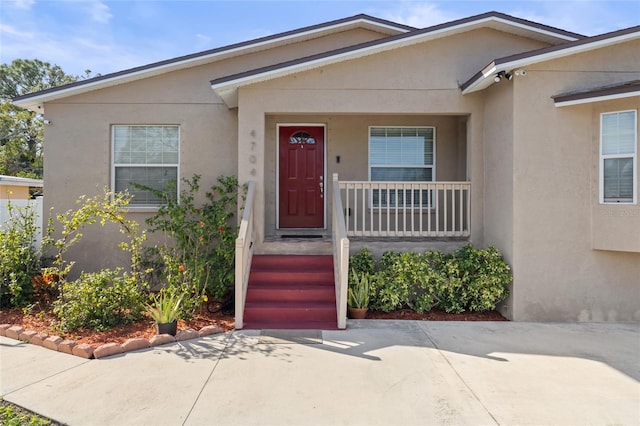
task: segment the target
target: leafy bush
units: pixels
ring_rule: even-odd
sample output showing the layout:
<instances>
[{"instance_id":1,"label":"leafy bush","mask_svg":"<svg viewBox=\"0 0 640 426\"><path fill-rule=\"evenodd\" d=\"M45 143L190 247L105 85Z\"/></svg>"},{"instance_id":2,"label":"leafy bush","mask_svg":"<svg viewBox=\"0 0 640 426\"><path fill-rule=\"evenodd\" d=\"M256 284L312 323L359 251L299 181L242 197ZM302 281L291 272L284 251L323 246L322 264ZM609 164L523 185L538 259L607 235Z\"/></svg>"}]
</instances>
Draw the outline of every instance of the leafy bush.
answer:
<instances>
[{"instance_id":1,"label":"leafy bush","mask_svg":"<svg viewBox=\"0 0 640 426\"><path fill-rule=\"evenodd\" d=\"M33 289L32 278L40 272L40 252L34 247L37 230L35 212L29 207L17 207L8 202L8 211L11 219L0 227L0 306L10 306L17 307L26 305L30 302Z\"/></svg>"},{"instance_id":2,"label":"leafy bush","mask_svg":"<svg viewBox=\"0 0 640 426\"><path fill-rule=\"evenodd\" d=\"M512 279L512 275L509 266L503 261L501 253L494 247L490 246L485 250L475 248L471 245L466 245L450 255L445 263L444 268L450 282L447 291L447 296L440 306L448 312L461 312L465 310L474 311L486 311L495 309L496 304L508 296L508 285Z\"/></svg>"},{"instance_id":3,"label":"leafy bush","mask_svg":"<svg viewBox=\"0 0 640 426\"><path fill-rule=\"evenodd\" d=\"M191 180L183 179L187 189L181 191L179 200L172 198L169 191L164 192L144 187L164 200L164 205L160 207L155 215L147 220L151 232L163 232L175 243L169 246L174 250L173 255L184 267L189 281L198 288L204 288L215 298L222 298L234 284L235 240L237 236L237 226L233 220L237 210L238 197L240 190L236 176L218 177L217 182L205 193L206 201L200 206L196 206L195 200L200 188L200 175L194 175Z\"/></svg>"},{"instance_id":4,"label":"leafy bush","mask_svg":"<svg viewBox=\"0 0 640 426\"><path fill-rule=\"evenodd\" d=\"M373 256L370 251L366 248L362 248L359 252L351 256L349 262L349 268L357 274L374 274L375 270L375 260Z\"/></svg>"},{"instance_id":5,"label":"leafy bush","mask_svg":"<svg viewBox=\"0 0 640 426\"><path fill-rule=\"evenodd\" d=\"M182 264L169 253L164 252L163 256L165 285L160 292L173 299L180 299L181 301L177 312L178 318L187 320L192 318L195 313L207 299L205 293L206 289L201 286L194 285L190 280L193 275L189 273L188 267ZM166 250L161 247L160 251Z\"/></svg>"},{"instance_id":6,"label":"leafy bush","mask_svg":"<svg viewBox=\"0 0 640 426\"><path fill-rule=\"evenodd\" d=\"M55 273L61 277L67 276L74 265L74 261L67 261L64 256L68 249L82 239L85 227L97 223L104 227L107 222L117 225L120 233L125 236L125 240L119 244L119 248L130 253L132 275L141 282L142 273L140 264L142 253L142 245L146 238L146 231L139 232L139 224L134 220L126 218L126 208L129 204L131 198L128 192L112 192L106 187L103 193L90 197L82 195L75 201L79 208L54 215L61 228L57 239L53 237L55 231L53 218L49 219L48 229L43 239L43 245L49 246L54 250L53 265L49 273Z\"/></svg>"},{"instance_id":7,"label":"leafy bush","mask_svg":"<svg viewBox=\"0 0 640 426\"><path fill-rule=\"evenodd\" d=\"M371 308L386 311L408 308L421 312L435 308L439 308L451 313L459 313L465 311L485 311L495 309L496 305L508 295L508 285L512 278L509 267L502 259L500 252L491 246L485 250L477 249L469 244L448 255L433 250L422 253L409 252L405 253L391 252L384 253L379 263L380 268L370 286L371 297L370 304Z\"/></svg>"},{"instance_id":8,"label":"leafy bush","mask_svg":"<svg viewBox=\"0 0 640 426\"><path fill-rule=\"evenodd\" d=\"M135 322L143 317L145 297L139 286L135 277L127 274L121 274L122 270L119 268L115 270L106 269L95 273L83 273L76 281L63 283L59 299L54 304L54 312L60 320L60 328L64 331L86 328L102 331L113 327L117 325Z\"/></svg>"}]
</instances>

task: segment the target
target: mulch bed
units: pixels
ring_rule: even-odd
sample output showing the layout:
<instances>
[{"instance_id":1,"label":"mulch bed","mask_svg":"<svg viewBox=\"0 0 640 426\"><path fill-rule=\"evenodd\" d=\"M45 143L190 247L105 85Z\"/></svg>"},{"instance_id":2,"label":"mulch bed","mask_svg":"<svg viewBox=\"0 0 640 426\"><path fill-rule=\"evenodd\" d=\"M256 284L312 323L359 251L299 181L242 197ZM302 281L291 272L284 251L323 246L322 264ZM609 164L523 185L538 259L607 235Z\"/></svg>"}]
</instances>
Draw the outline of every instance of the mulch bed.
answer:
<instances>
[{"instance_id":1,"label":"mulch bed","mask_svg":"<svg viewBox=\"0 0 640 426\"><path fill-rule=\"evenodd\" d=\"M0 324L19 325L25 329L55 335L81 343L88 343L97 347L106 343L122 343L131 338L141 338L150 339L157 334L154 322L148 319L131 324L116 327L108 331L100 332L93 330L79 330L64 334L55 329L56 317L47 311L33 312L26 314L21 309L2 309L0 313ZM449 314L440 310L433 310L421 314L407 309L388 312L372 311L367 312L367 319L417 320L430 321L509 321L496 311L482 312L472 312L457 314ZM178 330L192 329L198 330L207 325L216 325L226 332L233 330L235 325L233 316L220 313L211 313L203 308L191 321L179 321Z\"/></svg>"},{"instance_id":2,"label":"mulch bed","mask_svg":"<svg viewBox=\"0 0 640 426\"><path fill-rule=\"evenodd\" d=\"M450 314L442 310L432 309L431 311L420 313L407 309L388 312L376 311L368 311L366 319L384 319L407 320L438 321L509 321L497 311L477 312L468 312L457 314Z\"/></svg>"}]
</instances>

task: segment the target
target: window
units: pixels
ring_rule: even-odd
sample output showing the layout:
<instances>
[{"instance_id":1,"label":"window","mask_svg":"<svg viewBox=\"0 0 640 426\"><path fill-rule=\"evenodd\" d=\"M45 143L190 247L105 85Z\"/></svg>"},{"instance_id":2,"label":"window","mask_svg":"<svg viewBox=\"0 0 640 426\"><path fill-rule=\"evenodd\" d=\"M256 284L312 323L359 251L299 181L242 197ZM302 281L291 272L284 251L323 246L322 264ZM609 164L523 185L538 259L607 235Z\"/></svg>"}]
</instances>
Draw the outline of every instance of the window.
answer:
<instances>
[{"instance_id":1,"label":"window","mask_svg":"<svg viewBox=\"0 0 640 426\"><path fill-rule=\"evenodd\" d=\"M370 127L369 144L369 153L370 181L434 181L435 153L435 129L431 127ZM406 201L407 205L418 206L421 201L423 206L433 205L425 190L421 195L419 190L408 190L399 192L393 191L373 190L373 207L387 207L404 206Z\"/></svg>"},{"instance_id":2,"label":"window","mask_svg":"<svg viewBox=\"0 0 640 426\"><path fill-rule=\"evenodd\" d=\"M635 203L637 194L636 182L637 178L636 156L637 148L637 112L633 110L601 114L600 173L600 203Z\"/></svg>"},{"instance_id":3,"label":"window","mask_svg":"<svg viewBox=\"0 0 640 426\"><path fill-rule=\"evenodd\" d=\"M113 187L115 191L122 191L128 189L132 197L131 206L159 206L163 201L149 191L138 189L132 184L140 184L158 190L168 189L172 192L170 196L177 197L177 189L179 154L179 127L174 125L115 125L112 131L113 145Z\"/></svg>"}]
</instances>

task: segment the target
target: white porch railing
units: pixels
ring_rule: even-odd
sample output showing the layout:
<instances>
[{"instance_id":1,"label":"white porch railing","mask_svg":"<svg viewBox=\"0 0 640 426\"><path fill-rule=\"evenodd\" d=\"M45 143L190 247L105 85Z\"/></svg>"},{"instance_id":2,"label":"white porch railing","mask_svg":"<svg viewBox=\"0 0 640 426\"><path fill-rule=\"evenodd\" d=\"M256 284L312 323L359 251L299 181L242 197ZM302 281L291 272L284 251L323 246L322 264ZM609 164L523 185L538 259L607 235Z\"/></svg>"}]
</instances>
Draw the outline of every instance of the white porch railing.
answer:
<instances>
[{"instance_id":1,"label":"white porch railing","mask_svg":"<svg viewBox=\"0 0 640 426\"><path fill-rule=\"evenodd\" d=\"M332 188L333 196L332 223L332 234L334 265L334 274L336 297L337 319L337 325L339 329L346 329L347 305L348 284L349 262L349 241L347 234L344 217L344 211L340 194L340 185L338 181L338 173L333 174Z\"/></svg>"},{"instance_id":2,"label":"white porch railing","mask_svg":"<svg viewBox=\"0 0 640 426\"><path fill-rule=\"evenodd\" d=\"M236 240L235 259L235 325L236 329L243 329L243 317L253 250L254 230L254 210L255 188L255 181L248 182L248 190L238 235Z\"/></svg>"},{"instance_id":3,"label":"white porch railing","mask_svg":"<svg viewBox=\"0 0 640 426\"><path fill-rule=\"evenodd\" d=\"M347 234L349 236L374 237L468 237L470 233L470 202L471 182L383 182L361 181L340 181L339 186Z\"/></svg>"}]
</instances>

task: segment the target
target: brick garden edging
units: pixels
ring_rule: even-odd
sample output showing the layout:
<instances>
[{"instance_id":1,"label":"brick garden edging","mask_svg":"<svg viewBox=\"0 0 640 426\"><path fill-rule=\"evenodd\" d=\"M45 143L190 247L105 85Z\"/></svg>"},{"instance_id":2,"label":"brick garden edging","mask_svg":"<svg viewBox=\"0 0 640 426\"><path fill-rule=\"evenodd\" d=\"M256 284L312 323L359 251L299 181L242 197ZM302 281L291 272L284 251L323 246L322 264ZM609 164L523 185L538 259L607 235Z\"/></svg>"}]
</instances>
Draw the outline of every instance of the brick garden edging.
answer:
<instances>
[{"instance_id":1,"label":"brick garden edging","mask_svg":"<svg viewBox=\"0 0 640 426\"><path fill-rule=\"evenodd\" d=\"M107 343L94 348L94 345L83 343L79 344L71 340L65 340L59 336L50 336L45 333L40 333L30 330L25 330L20 326L8 324L0 324L0 336L2 336L26 342L47 348L53 350L77 356L88 359L96 359L171 343L193 339L209 335L223 333L222 329L215 325L209 325L202 328L198 331L191 329L182 330L177 333L175 337L168 334L157 335L149 340L142 338L135 338L129 339L122 344L114 343Z\"/></svg>"}]
</instances>

